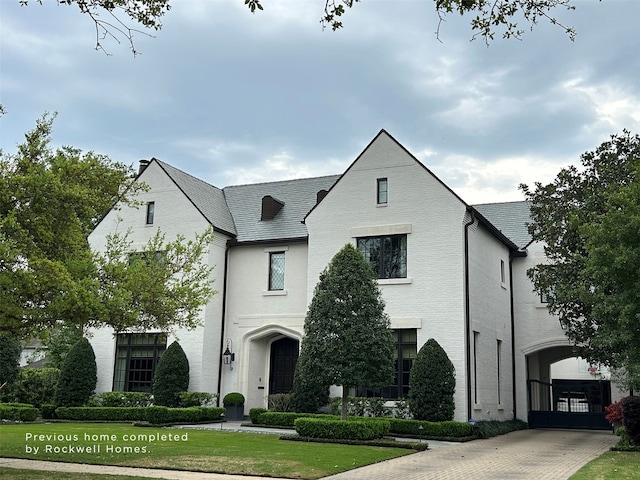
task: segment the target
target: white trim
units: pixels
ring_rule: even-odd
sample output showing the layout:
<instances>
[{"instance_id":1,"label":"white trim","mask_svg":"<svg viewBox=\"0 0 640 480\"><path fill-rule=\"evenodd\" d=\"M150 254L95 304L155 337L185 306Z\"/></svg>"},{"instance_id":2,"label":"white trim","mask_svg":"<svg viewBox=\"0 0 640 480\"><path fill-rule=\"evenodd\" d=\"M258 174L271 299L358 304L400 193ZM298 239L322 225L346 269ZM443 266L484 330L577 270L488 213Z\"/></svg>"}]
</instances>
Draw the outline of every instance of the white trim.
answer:
<instances>
[{"instance_id":1,"label":"white trim","mask_svg":"<svg viewBox=\"0 0 640 480\"><path fill-rule=\"evenodd\" d=\"M286 246L279 246L277 247L265 247L263 251L266 253L275 252L279 252L288 251L290 247Z\"/></svg>"},{"instance_id":2,"label":"white trim","mask_svg":"<svg viewBox=\"0 0 640 480\"><path fill-rule=\"evenodd\" d=\"M350 234L352 238L378 236L387 235L408 234L412 233L412 224L393 224L389 225L368 226L362 227L354 227L350 229Z\"/></svg>"},{"instance_id":3,"label":"white trim","mask_svg":"<svg viewBox=\"0 0 640 480\"><path fill-rule=\"evenodd\" d=\"M399 317L393 318L393 316L390 320L390 328L395 329L411 329L409 328L422 329L422 318L418 317Z\"/></svg>"},{"instance_id":4,"label":"white trim","mask_svg":"<svg viewBox=\"0 0 640 480\"><path fill-rule=\"evenodd\" d=\"M412 282L412 277L408 277L404 278L395 278L381 279L377 279L379 285L388 285L407 284L411 284Z\"/></svg>"},{"instance_id":5,"label":"white trim","mask_svg":"<svg viewBox=\"0 0 640 480\"><path fill-rule=\"evenodd\" d=\"M286 296L289 292L285 289L281 290L271 290L263 291L262 294L264 296Z\"/></svg>"}]
</instances>

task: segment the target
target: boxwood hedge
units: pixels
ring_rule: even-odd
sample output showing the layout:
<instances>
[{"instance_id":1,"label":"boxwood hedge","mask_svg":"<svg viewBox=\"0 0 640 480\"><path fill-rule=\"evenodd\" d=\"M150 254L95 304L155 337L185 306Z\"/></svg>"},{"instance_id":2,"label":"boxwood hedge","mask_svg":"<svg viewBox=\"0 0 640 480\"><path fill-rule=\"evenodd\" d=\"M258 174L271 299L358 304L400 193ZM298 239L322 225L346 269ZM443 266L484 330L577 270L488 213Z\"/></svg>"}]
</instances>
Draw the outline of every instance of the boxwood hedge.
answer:
<instances>
[{"instance_id":1,"label":"boxwood hedge","mask_svg":"<svg viewBox=\"0 0 640 480\"><path fill-rule=\"evenodd\" d=\"M55 412L56 416L60 419L68 420L91 421L143 421L147 420L147 414L148 408L142 407L58 407Z\"/></svg>"},{"instance_id":2,"label":"boxwood hedge","mask_svg":"<svg viewBox=\"0 0 640 480\"><path fill-rule=\"evenodd\" d=\"M381 438L389 433L389 421L378 419L339 420L335 419L313 418L298 418L295 422L295 427L296 431L300 436L314 438L338 439L353 440L371 440Z\"/></svg>"},{"instance_id":3,"label":"boxwood hedge","mask_svg":"<svg viewBox=\"0 0 640 480\"><path fill-rule=\"evenodd\" d=\"M31 405L23 404L0 404L0 419L27 422L33 422L40 414L39 410Z\"/></svg>"},{"instance_id":4,"label":"boxwood hedge","mask_svg":"<svg viewBox=\"0 0 640 480\"><path fill-rule=\"evenodd\" d=\"M340 417L323 414L300 413L288 412L276 412L266 411L253 416L255 416L258 424L273 426L293 427L296 419L301 418L315 418L336 419Z\"/></svg>"},{"instance_id":5,"label":"boxwood hedge","mask_svg":"<svg viewBox=\"0 0 640 480\"><path fill-rule=\"evenodd\" d=\"M473 429L471 424L467 422L448 421L440 422L434 422L413 420L397 419L389 419L391 432L394 434L407 435L419 437L421 436L426 437L468 437L474 434Z\"/></svg>"},{"instance_id":6,"label":"boxwood hedge","mask_svg":"<svg viewBox=\"0 0 640 480\"><path fill-rule=\"evenodd\" d=\"M199 407L177 408L171 408L159 406L148 407L147 417L148 423L157 424L184 423L194 423L210 421L217 421L221 419L221 415L225 412L225 409L220 407Z\"/></svg>"}]
</instances>

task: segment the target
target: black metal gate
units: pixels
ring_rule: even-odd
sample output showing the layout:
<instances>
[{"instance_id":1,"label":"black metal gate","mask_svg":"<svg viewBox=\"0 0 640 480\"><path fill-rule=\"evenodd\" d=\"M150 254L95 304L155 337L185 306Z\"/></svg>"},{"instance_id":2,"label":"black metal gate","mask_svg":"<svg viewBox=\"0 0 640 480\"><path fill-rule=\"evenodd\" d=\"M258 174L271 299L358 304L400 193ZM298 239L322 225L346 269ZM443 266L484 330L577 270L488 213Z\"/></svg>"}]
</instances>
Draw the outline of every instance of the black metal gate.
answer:
<instances>
[{"instance_id":1,"label":"black metal gate","mask_svg":"<svg viewBox=\"0 0 640 480\"><path fill-rule=\"evenodd\" d=\"M528 418L529 428L562 428L608 430L611 426L604 417L604 407L611 403L611 388L610 381L604 380L553 380L551 384L537 380L528 380Z\"/></svg>"}]
</instances>

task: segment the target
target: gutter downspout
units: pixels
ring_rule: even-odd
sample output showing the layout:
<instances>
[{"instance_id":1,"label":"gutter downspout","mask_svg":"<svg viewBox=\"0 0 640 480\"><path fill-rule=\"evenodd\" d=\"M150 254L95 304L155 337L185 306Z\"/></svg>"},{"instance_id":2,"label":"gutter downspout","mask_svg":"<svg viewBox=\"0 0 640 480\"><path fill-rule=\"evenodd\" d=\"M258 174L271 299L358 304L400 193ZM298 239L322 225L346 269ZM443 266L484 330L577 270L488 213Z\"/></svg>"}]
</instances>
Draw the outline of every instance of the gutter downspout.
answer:
<instances>
[{"instance_id":1,"label":"gutter downspout","mask_svg":"<svg viewBox=\"0 0 640 480\"><path fill-rule=\"evenodd\" d=\"M516 383L516 373L515 350L515 324L513 278L513 255L510 253L509 260L510 292L510 304L511 338L511 357L512 379L512 392L513 414L513 419L517 419L517 407L516 396L517 392Z\"/></svg>"},{"instance_id":2,"label":"gutter downspout","mask_svg":"<svg viewBox=\"0 0 640 480\"><path fill-rule=\"evenodd\" d=\"M223 280L222 305L221 324L220 341L218 378L217 387L218 398L217 401L217 406L220 407L222 398L221 393L222 374L223 364L222 353L224 350L224 342L226 318L227 302L228 267L229 259L229 253L230 249L229 245L229 241L227 241L225 251L224 275Z\"/></svg>"},{"instance_id":3,"label":"gutter downspout","mask_svg":"<svg viewBox=\"0 0 640 480\"><path fill-rule=\"evenodd\" d=\"M465 345L466 353L467 405L467 418L472 419L472 407L471 400L472 396L471 383L471 355L470 332L470 278L469 255L469 227L474 224L476 220L473 208L468 207L466 212L470 213L471 218L464 226L464 262L465 276L464 280L465 284Z\"/></svg>"}]
</instances>

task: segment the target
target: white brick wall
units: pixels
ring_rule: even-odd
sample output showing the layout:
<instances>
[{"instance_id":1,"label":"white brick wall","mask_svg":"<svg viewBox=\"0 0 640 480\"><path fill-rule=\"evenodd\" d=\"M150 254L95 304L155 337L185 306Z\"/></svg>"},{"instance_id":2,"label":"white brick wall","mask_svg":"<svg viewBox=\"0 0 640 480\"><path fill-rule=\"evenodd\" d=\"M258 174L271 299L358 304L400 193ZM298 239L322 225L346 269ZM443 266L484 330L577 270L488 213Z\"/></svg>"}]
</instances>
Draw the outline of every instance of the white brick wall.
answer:
<instances>
[{"instance_id":1,"label":"white brick wall","mask_svg":"<svg viewBox=\"0 0 640 480\"><path fill-rule=\"evenodd\" d=\"M355 244L355 237L366 228L393 228L398 225L411 225L411 232L407 236L407 281L398 283L380 281L383 297L394 328L418 324L418 349L430 338L435 338L444 349L455 366L457 375L456 402L456 420L466 420L466 396L464 324L465 310L464 287L464 234L465 204L384 133L357 160L306 220L309 233L309 246L307 299L311 298L320 273L345 243ZM388 177L388 205L376 206L376 179Z\"/></svg>"},{"instance_id":2,"label":"white brick wall","mask_svg":"<svg viewBox=\"0 0 640 480\"><path fill-rule=\"evenodd\" d=\"M160 229L166 236L167 242L174 239L179 233L189 239L206 230L209 224L155 162L151 163L141 175L140 180L150 185L150 191L141 193L138 198L143 204L139 209L123 206L120 210L111 210L88 238L93 250L103 251L106 245L106 235L115 232L123 234L130 230L129 238L133 243L133 248L141 248ZM167 339L167 346L177 338L188 358L190 367L190 390L216 392L220 352L220 336L222 308L222 293L212 296L206 310L202 312L204 326L191 331L179 329ZM115 357L115 341L114 332L109 329L101 329L93 332L90 340L94 349L98 366L98 379L97 392L112 390ZM225 257L226 237L220 234L216 234L209 251L208 260L214 268L212 274L215 279L214 288L221 291L224 284L223 278ZM146 225L146 202L155 201L155 216L153 225Z\"/></svg>"}]
</instances>

